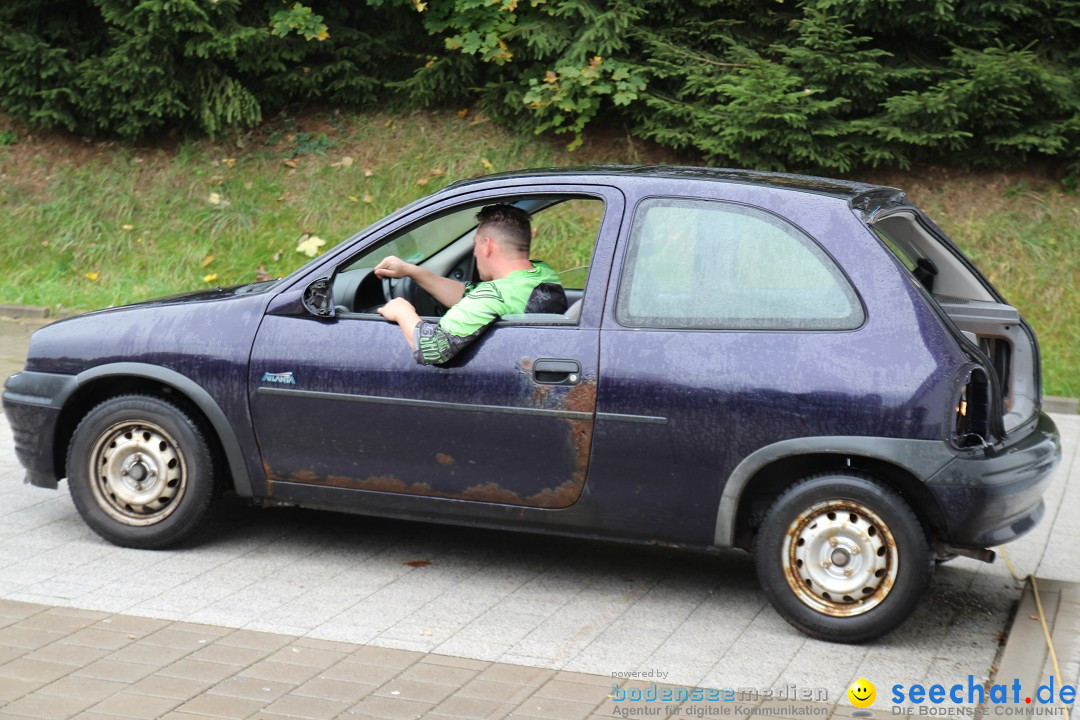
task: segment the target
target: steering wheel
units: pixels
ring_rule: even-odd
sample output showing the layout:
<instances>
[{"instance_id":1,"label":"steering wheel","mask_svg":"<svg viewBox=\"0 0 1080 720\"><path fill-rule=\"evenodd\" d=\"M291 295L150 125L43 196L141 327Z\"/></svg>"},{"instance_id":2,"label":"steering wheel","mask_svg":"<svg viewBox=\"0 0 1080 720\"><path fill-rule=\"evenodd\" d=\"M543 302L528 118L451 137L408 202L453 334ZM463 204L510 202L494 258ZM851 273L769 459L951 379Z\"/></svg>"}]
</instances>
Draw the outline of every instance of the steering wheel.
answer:
<instances>
[{"instance_id":1,"label":"steering wheel","mask_svg":"<svg viewBox=\"0 0 1080 720\"><path fill-rule=\"evenodd\" d=\"M382 285L382 292L386 302L390 302L393 298L393 289L390 277L381 277Z\"/></svg>"}]
</instances>

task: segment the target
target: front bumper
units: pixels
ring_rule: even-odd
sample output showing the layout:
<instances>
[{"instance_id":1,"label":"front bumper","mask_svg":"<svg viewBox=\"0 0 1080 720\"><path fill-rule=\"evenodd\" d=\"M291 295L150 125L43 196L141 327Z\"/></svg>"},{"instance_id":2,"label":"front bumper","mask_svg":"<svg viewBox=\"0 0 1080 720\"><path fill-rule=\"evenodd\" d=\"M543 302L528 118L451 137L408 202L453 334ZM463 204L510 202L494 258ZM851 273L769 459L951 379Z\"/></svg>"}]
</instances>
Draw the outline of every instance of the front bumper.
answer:
<instances>
[{"instance_id":1,"label":"front bumper","mask_svg":"<svg viewBox=\"0 0 1080 720\"><path fill-rule=\"evenodd\" d=\"M1042 497L1050 482L1053 469L1061 459L1060 436L1052 418L1040 412L1036 426L1025 437L994 455L980 450L958 456L927 481L927 486L936 498L946 521L947 542L958 547L983 548L1014 540L1035 526L1045 513Z\"/></svg>"},{"instance_id":2,"label":"front bumper","mask_svg":"<svg viewBox=\"0 0 1080 720\"><path fill-rule=\"evenodd\" d=\"M54 443L57 425L64 404L78 386L76 376L36 372L21 372L9 377L5 383L2 395L3 408L14 438L16 456L27 471L26 482L41 487L56 488L58 480Z\"/></svg>"}]
</instances>

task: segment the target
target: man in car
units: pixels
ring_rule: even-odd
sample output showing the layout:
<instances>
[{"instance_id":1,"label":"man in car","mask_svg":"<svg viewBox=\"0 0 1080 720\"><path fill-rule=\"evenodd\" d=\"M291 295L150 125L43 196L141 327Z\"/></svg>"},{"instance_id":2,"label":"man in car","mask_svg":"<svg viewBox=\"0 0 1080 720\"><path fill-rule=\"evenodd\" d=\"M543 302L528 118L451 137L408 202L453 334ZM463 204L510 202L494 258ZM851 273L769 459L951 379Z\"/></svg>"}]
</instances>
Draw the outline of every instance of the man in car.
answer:
<instances>
[{"instance_id":1,"label":"man in car","mask_svg":"<svg viewBox=\"0 0 1080 720\"><path fill-rule=\"evenodd\" d=\"M530 261L531 229L529 214L511 205L498 204L485 207L476 215L478 225L473 239L475 263L481 282L469 285L441 276L392 256L383 259L373 270L381 278L410 277L439 302L450 309L436 322L421 319L412 304L404 298L394 298L378 310L389 321L398 323L418 364L441 364L446 362L479 336L490 324L503 315L521 313L564 313L567 308L565 293L555 272L546 263Z\"/></svg>"}]
</instances>

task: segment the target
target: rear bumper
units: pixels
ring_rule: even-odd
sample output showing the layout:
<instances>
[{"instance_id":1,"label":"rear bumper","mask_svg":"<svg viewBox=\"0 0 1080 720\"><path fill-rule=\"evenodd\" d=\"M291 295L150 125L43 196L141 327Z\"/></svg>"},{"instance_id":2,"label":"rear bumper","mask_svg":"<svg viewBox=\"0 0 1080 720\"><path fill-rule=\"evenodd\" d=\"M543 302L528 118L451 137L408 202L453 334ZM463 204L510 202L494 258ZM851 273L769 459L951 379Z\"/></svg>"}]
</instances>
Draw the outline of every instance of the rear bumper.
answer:
<instances>
[{"instance_id":1,"label":"rear bumper","mask_svg":"<svg viewBox=\"0 0 1080 720\"><path fill-rule=\"evenodd\" d=\"M63 405L78 386L76 376L35 372L21 372L9 377L5 383L2 395L2 404L14 438L16 456L27 471L26 482L40 487L57 488L58 473L56 468L54 442L57 424Z\"/></svg>"},{"instance_id":2,"label":"rear bumper","mask_svg":"<svg viewBox=\"0 0 1080 720\"><path fill-rule=\"evenodd\" d=\"M936 498L946 521L947 542L958 547L982 548L1000 544L1018 538L1036 525L1046 511L1042 498L1050 482L1052 471L1061 458L1060 436L1054 422L1044 413L1040 413L1035 428L1021 440L993 455L978 451L958 456L928 480L927 486Z\"/></svg>"}]
</instances>

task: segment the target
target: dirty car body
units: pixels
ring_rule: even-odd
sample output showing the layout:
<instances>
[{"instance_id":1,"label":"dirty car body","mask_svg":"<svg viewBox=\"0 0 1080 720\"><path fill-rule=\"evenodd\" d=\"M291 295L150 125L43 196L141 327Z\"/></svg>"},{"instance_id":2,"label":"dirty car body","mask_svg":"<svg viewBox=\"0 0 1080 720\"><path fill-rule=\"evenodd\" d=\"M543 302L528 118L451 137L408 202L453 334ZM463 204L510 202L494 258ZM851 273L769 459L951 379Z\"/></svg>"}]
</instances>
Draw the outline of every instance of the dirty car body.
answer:
<instances>
[{"instance_id":1,"label":"dirty car body","mask_svg":"<svg viewBox=\"0 0 1080 720\"><path fill-rule=\"evenodd\" d=\"M1020 537L1043 516L1042 496L1061 451L1056 429L1041 409L1038 345L1030 327L942 232L897 189L799 176L677 167L596 167L506 174L456 183L374 224L282 280L113 308L55 323L34 334L25 370L7 380L2 400L29 483L52 488L67 477L77 508L98 533L118 544L152 548L173 544L194 531L218 483L261 505L295 505L357 513L707 549L735 547L756 552L760 581L785 619L811 635L845 642L875 638L903 621L927 585L934 563L959 553L992 560L988 547ZM385 253L414 249L416 262L455 280L472 277L470 217L484 204L510 202L538 216L574 199L600 209L586 275L566 290L573 305L567 314L504 317L447 366L418 366L395 326L373 312L391 296L407 297L432 319L443 309L407 280L381 287L369 268Z\"/></svg>"}]
</instances>

